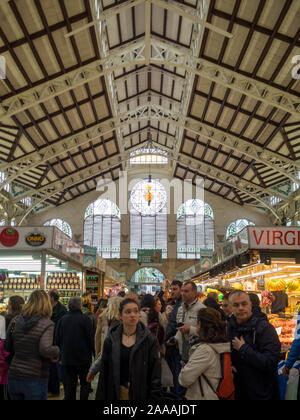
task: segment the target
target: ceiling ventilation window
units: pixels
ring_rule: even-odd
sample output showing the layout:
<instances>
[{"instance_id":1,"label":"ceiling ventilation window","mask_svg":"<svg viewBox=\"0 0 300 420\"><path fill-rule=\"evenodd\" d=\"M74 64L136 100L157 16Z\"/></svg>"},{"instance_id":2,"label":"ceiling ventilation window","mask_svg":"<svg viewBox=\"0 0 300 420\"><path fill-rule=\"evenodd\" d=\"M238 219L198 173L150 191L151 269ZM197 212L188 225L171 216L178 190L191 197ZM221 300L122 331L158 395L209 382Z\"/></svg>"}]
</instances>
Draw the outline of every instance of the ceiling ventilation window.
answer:
<instances>
[{"instance_id":1,"label":"ceiling ventilation window","mask_svg":"<svg viewBox=\"0 0 300 420\"><path fill-rule=\"evenodd\" d=\"M120 211L116 204L107 199L99 199L88 206L85 212L84 229L84 244L90 246L96 247L99 253L102 257L107 259L120 258L120 232L121 228L120 221L121 218Z\"/></svg>"},{"instance_id":2,"label":"ceiling ventilation window","mask_svg":"<svg viewBox=\"0 0 300 420\"><path fill-rule=\"evenodd\" d=\"M177 213L177 259L200 259L201 255L201 250L214 250L214 216L212 208L207 204L198 199L192 199L194 200L189 200L180 206Z\"/></svg>"},{"instance_id":3,"label":"ceiling ventilation window","mask_svg":"<svg viewBox=\"0 0 300 420\"><path fill-rule=\"evenodd\" d=\"M135 151L130 154L130 163L133 164L137 164L141 165L146 164L168 164L168 161L167 152L162 150L153 148L153 149L146 148L144 149L139 149Z\"/></svg>"},{"instance_id":4,"label":"ceiling ventilation window","mask_svg":"<svg viewBox=\"0 0 300 420\"><path fill-rule=\"evenodd\" d=\"M162 258L167 258L167 193L163 185L156 180L144 180L137 183L131 191L130 202L130 258L136 259L138 249L162 249Z\"/></svg>"}]
</instances>

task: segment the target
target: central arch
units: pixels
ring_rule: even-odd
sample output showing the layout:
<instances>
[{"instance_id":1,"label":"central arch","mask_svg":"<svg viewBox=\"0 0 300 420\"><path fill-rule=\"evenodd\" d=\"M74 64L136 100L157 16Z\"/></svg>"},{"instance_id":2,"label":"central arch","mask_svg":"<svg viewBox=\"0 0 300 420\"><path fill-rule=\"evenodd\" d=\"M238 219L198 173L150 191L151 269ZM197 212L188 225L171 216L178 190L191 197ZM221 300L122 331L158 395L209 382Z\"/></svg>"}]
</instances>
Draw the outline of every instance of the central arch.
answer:
<instances>
[{"instance_id":1,"label":"central arch","mask_svg":"<svg viewBox=\"0 0 300 420\"><path fill-rule=\"evenodd\" d=\"M165 279L165 275L161 271L154 267L144 267L139 269L135 272L131 278L131 288L140 293L149 293L154 295L156 291L160 291Z\"/></svg>"}]
</instances>

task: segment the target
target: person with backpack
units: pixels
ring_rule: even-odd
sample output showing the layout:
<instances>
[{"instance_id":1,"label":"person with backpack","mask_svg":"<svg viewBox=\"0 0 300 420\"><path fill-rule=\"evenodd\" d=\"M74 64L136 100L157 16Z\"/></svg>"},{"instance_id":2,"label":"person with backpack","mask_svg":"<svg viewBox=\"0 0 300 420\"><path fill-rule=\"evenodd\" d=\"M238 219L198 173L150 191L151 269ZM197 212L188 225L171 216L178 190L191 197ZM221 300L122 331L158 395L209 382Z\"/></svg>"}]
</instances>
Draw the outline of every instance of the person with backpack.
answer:
<instances>
[{"instance_id":1,"label":"person with backpack","mask_svg":"<svg viewBox=\"0 0 300 420\"><path fill-rule=\"evenodd\" d=\"M234 315L228 320L228 331L230 340L232 343L232 362L234 369L234 380L237 400L251 401L258 400L280 400L280 395L278 377L278 364L280 360L281 346L276 330L265 318L252 313L252 306L248 293L241 291L235 291L230 294L229 300L232 307Z\"/></svg>"},{"instance_id":2,"label":"person with backpack","mask_svg":"<svg viewBox=\"0 0 300 420\"><path fill-rule=\"evenodd\" d=\"M222 320L221 314L213 308L204 308L199 310L197 318L198 321L197 330L199 338L199 342L191 347L189 360L185 366L183 367L179 376L179 383L187 389L185 397L189 400L215 400L226 399L230 400L234 399L234 390L233 379L231 373L230 343L227 336L226 327L226 322Z\"/></svg>"}]
</instances>

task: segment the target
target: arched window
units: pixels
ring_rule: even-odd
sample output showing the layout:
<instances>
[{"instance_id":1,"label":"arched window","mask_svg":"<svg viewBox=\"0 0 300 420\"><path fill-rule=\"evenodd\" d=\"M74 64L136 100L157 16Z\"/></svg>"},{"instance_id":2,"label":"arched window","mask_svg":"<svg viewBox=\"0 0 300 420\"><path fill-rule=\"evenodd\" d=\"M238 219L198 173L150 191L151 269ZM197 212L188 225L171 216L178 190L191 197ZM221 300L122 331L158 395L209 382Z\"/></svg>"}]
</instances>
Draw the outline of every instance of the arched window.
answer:
<instances>
[{"instance_id":1,"label":"arched window","mask_svg":"<svg viewBox=\"0 0 300 420\"><path fill-rule=\"evenodd\" d=\"M238 219L230 224L227 229L226 234L226 240L229 241L233 240L235 236L239 234L246 226L253 226L255 225L253 222L246 219Z\"/></svg>"},{"instance_id":2,"label":"arched window","mask_svg":"<svg viewBox=\"0 0 300 420\"><path fill-rule=\"evenodd\" d=\"M53 219L51 220L50 220L45 223L44 222L44 226L55 226L72 239L72 230L69 224L63 220L61 219Z\"/></svg>"},{"instance_id":3,"label":"arched window","mask_svg":"<svg viewBox=\"0 0 300 420\"><path fill-rule=\"evenodd\" d=\"M85 212L84 229L84 244L90 246L97 247L99 253L102 257L107 259L114 258L120 258L120 211L116 204L106 199L99 199L88 206Z\"/></svg>"},{"instance_id":4,"label":"arched window","mask_svg":"<svg viewBox=\"0 0 300 420\"><path fill-rule=\"evenodd\" d=\"M146 293L155 294L156 291L161 290L162 285L165 280L165 277L163 273L157 269L152 267L144 267L136 272L131 279L131 287L135 288L140 293Z\"/></svg>"},{"instance_id":5,"label":"arched window","mask_svg":"<svg viewBox=\"0 0 300 420\"><path fill-rule=\"evenodd\" d=\"M130 200L130 258L136 259L138 249L162 249L162 258L167 258L167 210L166 206L167 202L167 193L163 185L156 180L148 181L144 180L137 183L131 191Z\"/></svg>"},{"instance_id":6,"label":"arched window","mask_svg":"<svg viewBox=\"0 0 300 420\"><path fill-rule=\"evenodd\" d=\"M212 208L207 204L197 199L192 199L181 205L177 213L177 259L199 259L201 255L201 249L210 250L214 250L214 216Z\"/></svg>"}]
</instances>

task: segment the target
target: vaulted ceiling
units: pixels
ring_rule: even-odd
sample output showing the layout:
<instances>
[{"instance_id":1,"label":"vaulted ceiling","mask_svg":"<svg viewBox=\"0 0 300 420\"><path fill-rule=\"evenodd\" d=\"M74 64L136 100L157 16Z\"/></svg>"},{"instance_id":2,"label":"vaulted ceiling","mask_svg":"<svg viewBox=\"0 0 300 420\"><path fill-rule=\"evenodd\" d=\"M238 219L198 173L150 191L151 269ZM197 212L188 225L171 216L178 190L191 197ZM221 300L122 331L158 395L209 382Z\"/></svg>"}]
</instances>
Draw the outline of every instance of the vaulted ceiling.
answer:
<instances>
[{"instance_id":1,"label":"vaulted ceiling","mask_svg":"<svg viewBox=\"0 0 300 420\"><path fill-rule=\"evenodd\" d=\"M125 168L132 150L145 143L150 133L158 146L168 151L173 176L196 181L198 176L205 178L205 190L238 204L263 207L278 216L278 209L272 205L276 199L281 207L291 199L278 185L299 186L300 158L300 81L292 77L292 58L300 53L300 2L296 0L133 0L127 1L95 0L6 0L0 3L0 55L6 60L6 79L0 79L0 165L3 208L17 208L21 222L32 210L39 211L50 206L58 206L94 189L101 177L118 179L120 170ZM12 187L13 197L3 188L9 182Z\"/></svg>"}]
</instances>

